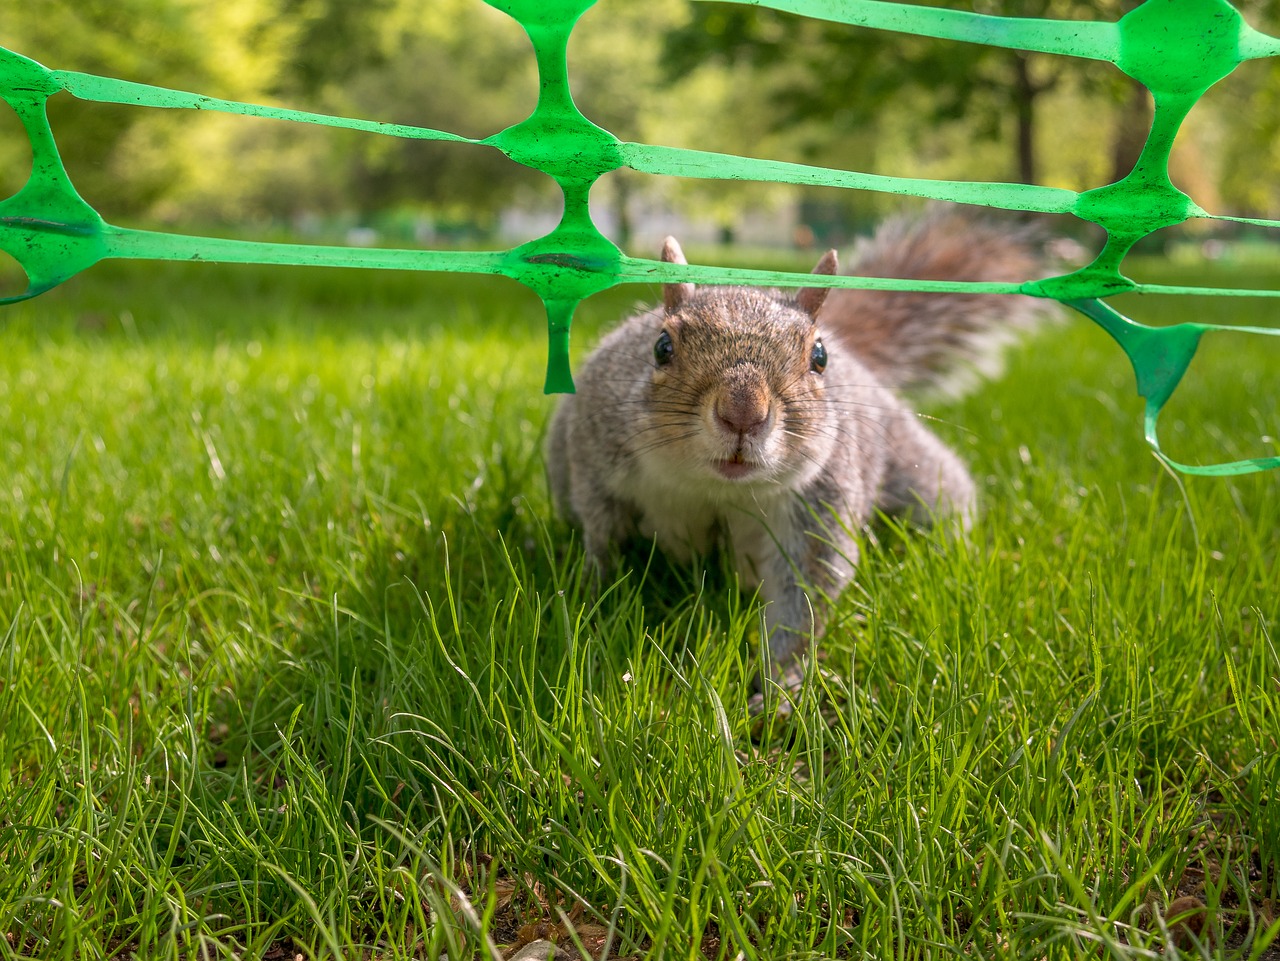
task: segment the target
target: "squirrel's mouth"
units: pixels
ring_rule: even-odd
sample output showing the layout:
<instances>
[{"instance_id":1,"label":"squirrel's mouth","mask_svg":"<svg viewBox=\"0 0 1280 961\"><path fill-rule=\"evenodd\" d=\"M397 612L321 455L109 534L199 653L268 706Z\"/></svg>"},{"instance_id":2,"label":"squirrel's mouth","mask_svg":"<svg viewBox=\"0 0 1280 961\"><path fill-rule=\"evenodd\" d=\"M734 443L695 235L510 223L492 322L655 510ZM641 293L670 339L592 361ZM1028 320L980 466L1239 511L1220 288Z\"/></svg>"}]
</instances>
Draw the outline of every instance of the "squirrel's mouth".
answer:
<instances>
[{"instance_id":1,"label":"squirrel's mouth","mask_svg":"<svg viewBox=\"0 0 1280 961\"><path fill-rule=\"evenodd\" d=\"M749 476L760 470L760 464L744 459L740 453L735 453L733 457L717 459L712 462L712 466L720 476L732 480L738 480Z\"/></svg>"}]
</instances>

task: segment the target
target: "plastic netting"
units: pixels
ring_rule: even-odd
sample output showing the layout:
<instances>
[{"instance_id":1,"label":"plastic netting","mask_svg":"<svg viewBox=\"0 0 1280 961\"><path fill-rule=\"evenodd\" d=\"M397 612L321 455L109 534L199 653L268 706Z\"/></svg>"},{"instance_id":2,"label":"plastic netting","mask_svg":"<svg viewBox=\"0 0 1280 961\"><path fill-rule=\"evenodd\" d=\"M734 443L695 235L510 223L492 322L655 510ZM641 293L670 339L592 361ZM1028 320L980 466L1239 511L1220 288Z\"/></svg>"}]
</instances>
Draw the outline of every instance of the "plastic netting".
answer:
<instances>
[{"instance_id":1,"label":"plastic netting","mask_svg":"<svg viewBox=\"0 0 1280 961\"><path fill-rule=\"evenodd\" d=\"M1192 474L1233 475L1280 466L1280 457L1261 457L1207 465L1180 464L1162 453L1157 432L1160 411L1178 386L1206 331L1221 330L1271 336L1280 329L1188 323L1161 328L1142 325L1118 313L1104 299L1123 292L1278 296L1280 292L1134 283L1120 269L1132 246L1152 232L1199 217L1276 227L1280 222L1212 215L1171 182L1169 156L1184 118L1205 92L1247 60L1280 55L1280 41L1251 27L1227 0L1149 0L1116 22L1008 18L873 0L753 0L755 5L856 26L1109 62L1152 92L1155 116L1139 159L1124 179L1084 192L1042 186L901 178L624 141L584 117L571 98L567 61L568 40L579 18L597 0L485 0L520 22L533 44L541 83L537 106L527 119L481 140L439 130L331 116L224 100L78 72L51 69L0 47L0 94L14 108L30 139L34 166L26 186L0 204L0 247L24 268L29 286L6 303L36 296L106 257L457 271L506 275L532 289L546 305L549 333L546 391L573 391L567 340L574 311L583 298L622 283L691 281L792 287L814 283L810 274L671 264L627 256L598 230L587 207L590 188L602 176L623 167L651 175L778 182L869 190L1011 210L1071 215L1104 228L1108 240L1091 264L1068 274L1016 284L947 282L864 277L823 278L828 286L950 292L1022 293L1059 300L1096 321L1122 346L1133 364L1139 394L1146 400L1145 435L1155 452L1176 469ZM503 252L370 249L241 241L121 228L108 223L79 196L62 163L44 107L60 90L87 101L176 109L209 110L354 129L392 137L460 142L492 148L555 179L565 195L563 218L550 234Z\"/></svg>"}]
</instances>

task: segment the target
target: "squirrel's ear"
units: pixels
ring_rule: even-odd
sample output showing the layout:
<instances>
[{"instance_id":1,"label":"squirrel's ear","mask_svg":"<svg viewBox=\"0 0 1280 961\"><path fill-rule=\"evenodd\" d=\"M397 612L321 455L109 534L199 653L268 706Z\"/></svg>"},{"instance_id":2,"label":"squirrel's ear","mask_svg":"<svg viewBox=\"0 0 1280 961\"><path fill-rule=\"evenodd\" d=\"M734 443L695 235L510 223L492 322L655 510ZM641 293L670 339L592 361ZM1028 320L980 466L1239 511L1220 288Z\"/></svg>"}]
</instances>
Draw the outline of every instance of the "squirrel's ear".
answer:
<instances>
[{"instance_id":1,"label":"squirrel's ear","mask_svg":"<svg viewBox=\"0 0 1280 961\"><path fill-rule=\"evenodd\" d=\"M694 285L686 282L665 284L663 290L664 310L669 314L677 312L684 301L693 294ZM674 237L668 236L664 242L661 254L661 260L666 263L686 265L687 261L679 244Z\"/></svg>"},{"instance_id":2,"label":"squirrel's ear","mask_svg":"<svg viewBox=\"0 0 1280 961\"><path fill-rule=\"evenodd\" d=\"M829 288L823 287L806 287L799 290L796 298L798 307L811 317L815 318L823 304L829 292ZM838 273L838 260L836 251L832 248L824 254L813 270L812 274L827 275L834 275Z\"/></svg>"}]
</instances>

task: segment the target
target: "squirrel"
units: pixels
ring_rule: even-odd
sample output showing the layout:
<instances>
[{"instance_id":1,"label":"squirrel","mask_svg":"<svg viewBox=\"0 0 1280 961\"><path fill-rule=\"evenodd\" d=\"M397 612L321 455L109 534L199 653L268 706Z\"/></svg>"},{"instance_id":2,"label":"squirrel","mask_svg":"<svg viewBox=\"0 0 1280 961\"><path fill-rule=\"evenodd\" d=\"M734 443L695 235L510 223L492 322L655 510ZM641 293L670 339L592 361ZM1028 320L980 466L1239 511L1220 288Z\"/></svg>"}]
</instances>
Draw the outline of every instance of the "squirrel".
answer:
<instances>
[{"instance_id":1,"label":"squirrel","mask_svg":"<svg viewBox=\"0 0 1280 961\"><path fill-rule=\"evenodd\" d=\"M822 634L826 599L834 599L852 579L858 555L857 535L878 513L923 512L925 522L947 518L967 532L976 514L976 488L962 460L922 423L902 394L941 387L953 394L997 370L1004 346L1048 315L1047 302L1023 295L934 293L807 287L790 296L771 289L665 284L662 306L630 316L602 339L580 368L576 394L565 396L552 418L546 446L549 485L556 510L580 527L588 563L601 577L610 570L610 548L631 537L653 538L667 557L680 563L725 545L743 586L760 590L769 650L768 678L793 691L801 684L809 638ZM1021 282L1043 267L1034 228L1005 228L964 215L935 211L921 218L889 220L855 250L851 274L918 279ZM687 263L677 240L668 237L661 252L664 263ZM812 273L836 275L837 253L824 253Z\"/></svg>"}]
</instances>

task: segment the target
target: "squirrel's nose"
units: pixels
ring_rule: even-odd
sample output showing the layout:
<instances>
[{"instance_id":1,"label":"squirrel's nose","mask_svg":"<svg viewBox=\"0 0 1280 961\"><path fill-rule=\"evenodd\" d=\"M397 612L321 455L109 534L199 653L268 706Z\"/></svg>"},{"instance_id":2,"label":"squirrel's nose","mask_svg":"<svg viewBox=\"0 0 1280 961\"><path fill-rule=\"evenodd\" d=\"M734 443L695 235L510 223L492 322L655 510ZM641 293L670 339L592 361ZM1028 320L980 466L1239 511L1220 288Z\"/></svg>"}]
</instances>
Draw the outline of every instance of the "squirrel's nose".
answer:
<instances>
[{"instance_id":1,"label":"squirrel's nose","mask_svg":"<svg viewBox=\"0 0 1280 961\"><path fill-rule=\"evenodd\" d=\"M726 431L737 434L751 434L759 431L768 419L769 409L767 396L762 391L744 390L739 389L725 392L718 397L715 406L715 414L718 424Z\"/></svg>"}]
</instances>

